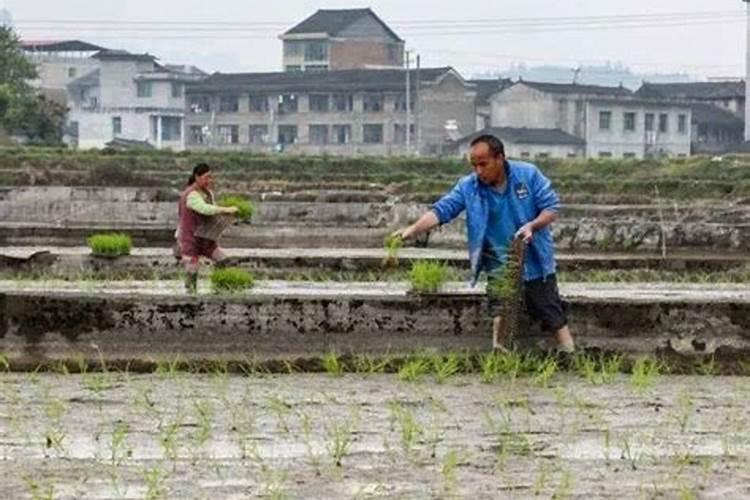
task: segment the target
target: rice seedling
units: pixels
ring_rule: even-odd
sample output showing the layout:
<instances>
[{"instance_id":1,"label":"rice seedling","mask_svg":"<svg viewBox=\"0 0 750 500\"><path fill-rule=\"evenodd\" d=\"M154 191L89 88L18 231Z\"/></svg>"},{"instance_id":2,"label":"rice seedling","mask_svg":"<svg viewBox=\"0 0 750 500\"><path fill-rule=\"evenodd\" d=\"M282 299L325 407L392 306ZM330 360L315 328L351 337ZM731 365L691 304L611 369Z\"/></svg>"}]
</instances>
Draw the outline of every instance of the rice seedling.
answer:
<instances>
[{"instance_id":1,"label":"rice seedling","mask_svg":"<svg viewBox=\"0 0 750 500\"><path fill-rule=\"evenodd\" d=\"M447 279L448 275L448 267L443 263L435 261L423 261L413 262L409 275L409 280L412 291L416 293L435 293L439 291Z\"/></svg>"},{"instance_id":2,"label":"rice seedling","mask_svg":"<svg viewBox=\"0 0 750 500\"><path fill-rule=\"evenodd\" d=\"M384 373L391 361L389 356L380 356L376 357L363 354L359 354L354 359L354 368L356 373L361 374L366 374L370 375L373 374Z\"/></svg>"},{"instance_id":3,"label":"rice seedling","mask_svg":"<svg viewBox=\"0 0 750 500\"><path fill-rule=\"evenodd\" d=\"M688 425L689 420L695 410L695 404L692 395L687 391L682 391L677 398L677 405L676 409L677 413L675 419L679 426L682 433L685 433Z\"/></svg>"},{"instance_id":4,"label":"rice seedling","mask_svg":"<svg viewBox=\"0 0 750 500\"><path fill-rule=\"evenodd\" d=\"M342 460L348 453L352 443L353 439L351 427L352 427L352 422L335 422L326 426L326 435L328 440L326 446L329 455L334 465L337 467L342 467Z\"/></svg>"},{"instance_id":5,"label":"rice seedling","mask_svg":"<svg viewBox=\"0 0 750 500\"><path fill-rule=\"evenodd\" d=\"M236 207L238 210L235 215L241 222L249 222L252 218L255 212L255 207L250 201L239 196L223 196L218 202L218 206L229 207Z\"/></svg>"},{"instance_id":6,"label":"rice seedling","mask_svg":"<svg viewBox=\"0 0 750 500\"><path fill-rule=\"evenodd\" d=\"M92 235L87 238L87 243L94 255L112 257L129 255L132 248L132 240L129 235L122 233L102 233Z\"/></svg>"},{"instance_id":7,"label":"rice seedling","mask_svg":"<svg viewBox=\"0 0 750 500\"><path fill-rule=\"evenodd\" d=\"M338 354L334 351L330 351L323 356L322 361L323 367L326 373L332 376L341 377L344 373L344 366Z\"/></svg>"},{"instance_id":8,"label":"rice seedling","mask_svg":"<svg viewBox=\"0 0 750 500\"><path fill-rule=\"evenodd\" d=\"M161 500L167 498L168 491L166 487L166 481L168 478L168 473L159 466L161 465L157 463L153 468L143 470L143 479L146 487L145 498L147 500Z\"/></svg>"},{"instance_id":9,"label":"rice seedling","mask_svg":"<svg viewBox=\"0 0 750 500\"><path fill-rule=\"evenodd\" d=\"M532 379L533 383L541 387L545 388L549 386L549 382L558 370L557 361L552 357L547 357L538 363L535 373Z\"/></svg>"},{"instance_id":10,"label":"rice seedling","mask_svg":"<svg viewBox=\"0 0 750 500\"><path fill-rule=\"evenodd\" d=\"M443 458L441 468L441 473L443 480L444 487L448 496L452 496L455 491L457 483L457 478L456 471L461 459L458 450L452 449L447 451Z\"/></svg>"},{"instance_id":11,"label":"rice seedling","mask_svg":"<svg viewBox=\"0 0 750 500\"><path fill-rule=\"evenodd\" d=\"M255 285L255 280L252 274L245 269L233 267L216 269L211 273L210 278L211 286L214 293L235 293L244 291L251 288Z\"/></svg>"},{"instance_id":12,"label":"rice seedling","mask_svg":"<svg viewBox=\"0 0 750 500\"><path fill-rule=\"evenodd\" d=\"M403 246L403 240L400 235L392 234L385 238L384 245L386 253L386 256L381 263L383 268L388 269L394 269L398 268L399 261L398 258L398 252Z\"/></svg>"},{"instance_id":13,"label":"rice seedling","mask_svg":"<svg viewBox=\"0 0 750 500\"><path fill-rule=\"evenodd\" d=\"M410 382L417 382L425 375L429 373L431 368L429 360L421 357L417 357L408 360L402 365L398 372L398 378L403 381Z\"/></svg>"},{"instance_id":14,"label":"rice seedling","mask_svg":"<svg viewBox=\"0 0 750 500\"><path fill-rule=\"evenodd\" d=\"M644 356L636 359L633 365L630 380L631 384L637 389L643 391L654 385L663 368L661 363L657 360L650 357Z\"/></svg>"},{"instance_id":15,"label":"rice seedling","mask_svg":"<svg viewBox=\"0 0 750 500\"><path fill-rule=\"evenodd\" d=\"M405 406L397 402L393 401L388 404L391 417L391 422L397 424L400 435L402 448L406 454L410 455L418 441L424 436L424 429L417 419L415 413Z\"/></svg>"},{"instance_id":16,"label":"rice seedling","mask_svg":"<svg viewBox=\"0 0 750 500\"><path fill-rule=\"evenodd\" d=\"M440 384L444 383L447 379L459 373L461 366L461 362L457 354L451 353L445 356L439 355L433 356L431 360L433 374L434 374L436 382Z\"/></svg>"}]
</instances>

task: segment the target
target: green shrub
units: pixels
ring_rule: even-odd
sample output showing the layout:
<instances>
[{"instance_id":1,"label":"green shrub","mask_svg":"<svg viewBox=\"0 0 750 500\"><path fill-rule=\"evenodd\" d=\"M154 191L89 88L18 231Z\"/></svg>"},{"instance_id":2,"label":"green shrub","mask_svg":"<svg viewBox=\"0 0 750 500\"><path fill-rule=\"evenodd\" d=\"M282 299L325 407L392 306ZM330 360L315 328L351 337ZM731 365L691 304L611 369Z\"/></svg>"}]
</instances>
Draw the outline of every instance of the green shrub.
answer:
<instances>
[{"instance_id":1,"label":"green shrub","mask_svg":"<svg viewBox=\"0 0 750 500\"><path fill-rule=\"evenodd\" d=\"M104 233L91 235L87 238L87 242L93 254L111 256L129 255L132 247L132 241L129 235L121 233Z\"/></svg>"},{"instance_id":2,"label":"green shrub","mask_svg":"<svg viewBox=\"0 0 750 500\"><path fill-rule=\"evenodd\" d=\"M409 274L409 279L412 290L418 293L433 293L438 291L448 278L448 268L444 263L435 261L418 261L413 264Z\"/></svg>"},{"instance_id":3,"label":"green shrub","mask_svg":"<svg viewBox=\"0 0 750 500\"><path fill-rule=\"evenodd\" d=\"M211 284L212 288L215 293L224 292L238 292L254 287L255 280L252 274L246 270L234 267L228 267L214 270L210 277Z\"/></svg>"},{"instance_id":4,"label":"green shrub","mask_svg":"<svg viewBox=\"0 0 750 500\"><path fill-rule=\"evenodd\" d=\"M218 204L224 207L235 207L239 210L236 215L241 221L248 222L252 217L255 210L253 205L250 201L239 196L226 196L221 198Z\"/></svg>"}]
</instances>

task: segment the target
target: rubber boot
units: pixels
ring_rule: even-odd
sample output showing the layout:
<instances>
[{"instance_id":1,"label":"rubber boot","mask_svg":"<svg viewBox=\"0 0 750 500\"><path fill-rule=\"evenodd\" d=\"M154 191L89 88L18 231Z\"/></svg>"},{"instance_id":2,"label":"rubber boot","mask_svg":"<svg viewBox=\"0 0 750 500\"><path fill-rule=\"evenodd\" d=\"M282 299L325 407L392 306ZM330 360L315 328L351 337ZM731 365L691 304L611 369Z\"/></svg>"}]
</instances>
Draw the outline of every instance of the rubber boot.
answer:
<instances>
[{"instance_id":1,"label":"rubber boot","mask_svg":"<svg viewBox=\"0 0 750 500\"><path fill-rule=\"evenodd\" d=\"M191 294L197 294L197 287L198 273L187 273L185 284L186 291Z\"/></svg>"}]
</instances>

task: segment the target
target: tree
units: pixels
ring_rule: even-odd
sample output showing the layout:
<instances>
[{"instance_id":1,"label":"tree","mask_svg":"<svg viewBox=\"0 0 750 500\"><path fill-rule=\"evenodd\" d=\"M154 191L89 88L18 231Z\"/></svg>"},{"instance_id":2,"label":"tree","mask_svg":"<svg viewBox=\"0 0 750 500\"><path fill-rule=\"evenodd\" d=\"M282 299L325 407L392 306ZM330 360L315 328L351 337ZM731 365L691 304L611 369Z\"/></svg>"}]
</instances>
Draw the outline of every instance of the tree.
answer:
<instances>
[{"instance_id":1,"label":"tree","mask_svg":"<svg viewBox=\"0 0 750 500\"><path fill-rule=\"evenodd\" d=\"M25 57L18 37L10 27L0 26L0 126L9 134L20 137L32 143L60 144L66 110L63 106L47 99L32 88L29 82L37 77L37 71L33 64Z\"/></svg>"}]
</instances>

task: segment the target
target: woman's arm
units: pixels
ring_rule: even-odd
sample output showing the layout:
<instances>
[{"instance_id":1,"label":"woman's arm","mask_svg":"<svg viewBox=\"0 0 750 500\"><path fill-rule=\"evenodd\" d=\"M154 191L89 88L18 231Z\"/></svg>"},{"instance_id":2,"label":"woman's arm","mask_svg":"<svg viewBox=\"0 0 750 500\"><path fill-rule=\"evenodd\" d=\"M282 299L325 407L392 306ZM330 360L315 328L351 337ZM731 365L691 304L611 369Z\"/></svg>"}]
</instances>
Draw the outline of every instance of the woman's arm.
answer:
<instances>
[{"instance_id":1,"label":"woman's arm","mask_svg":"<svg viewBox=\"0 0 750 500\"><path fill-rule=\"evenodd\" d=\"M237 211L236 207L223 207L208 203L204 199L197 191L193 191L187 196L186 204L188 208L202 215L209 216L220 214L232 214Z\"/></svg>"}]
</instances>

